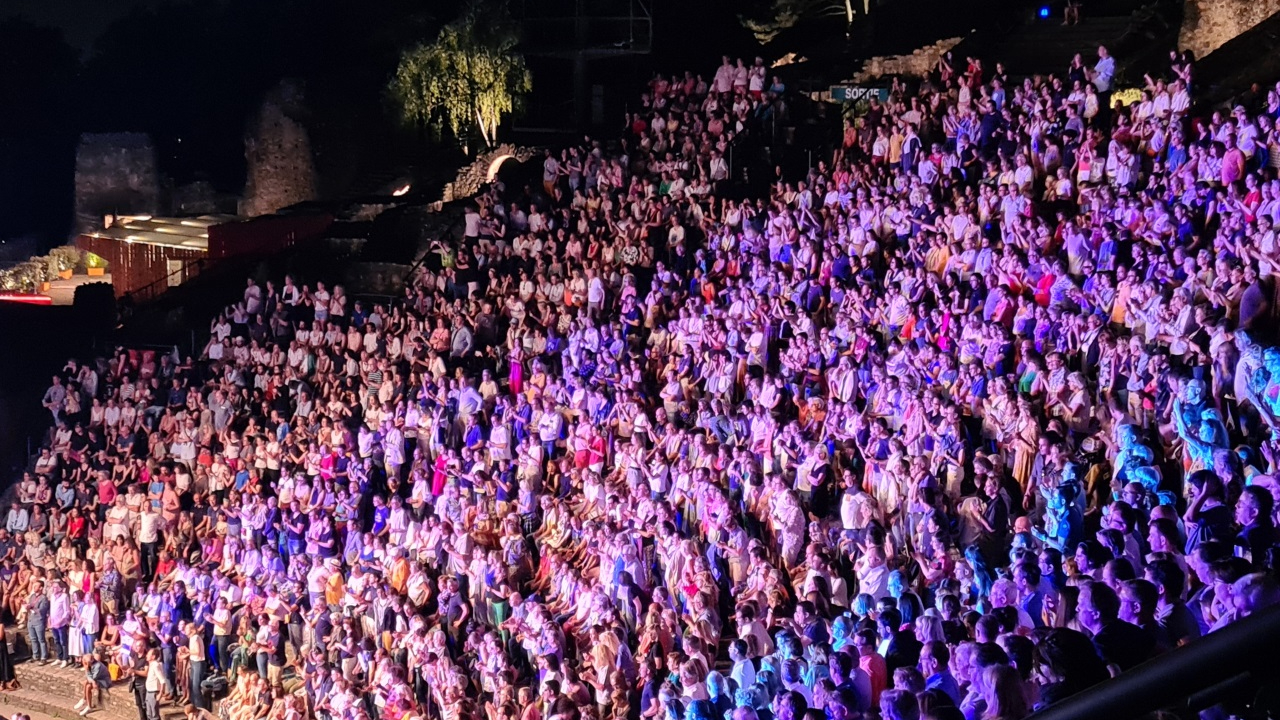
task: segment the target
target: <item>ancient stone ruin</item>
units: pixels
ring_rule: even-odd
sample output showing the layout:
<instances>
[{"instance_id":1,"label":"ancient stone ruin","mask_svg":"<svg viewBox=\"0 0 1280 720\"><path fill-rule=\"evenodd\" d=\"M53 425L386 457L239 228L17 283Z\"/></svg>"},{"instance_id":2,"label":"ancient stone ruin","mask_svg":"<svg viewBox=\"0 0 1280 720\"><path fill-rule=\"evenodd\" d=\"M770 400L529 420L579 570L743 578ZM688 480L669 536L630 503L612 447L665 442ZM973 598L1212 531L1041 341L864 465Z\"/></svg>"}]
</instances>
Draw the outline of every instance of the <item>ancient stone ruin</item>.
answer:
<instances>
[{"instance_id":1,"label":"ancient stone ruin","mask_svg":"<svg viewBox=\"0 0 1280 720\"><path fill-rule=\"evenodd\" d=\"M955 37L942 40L915 50L910 54L890 56L876 56L867 60L860 71L850 80L854 83L861 83L887 76L898 76L921 77L928 75L944 54L959 44L962 38Z\"/></svg>"},{"instance_id":2,"label":"ancient stone ruin","mask_svg":"<svg viewBox=\"0 0 1280 720\"><path fill-rule=\"evenodd\" d=\"M1179 48L1191 50L1198 57L1203 57L1261 22L1280 10L1280 0L1186 0L1184 7L1184 17L1179 36Z\"/></svg>"},{"instance_id":3,"label":"ancient stone ruin","mask_svg":"<svg viewBox=\"0 0 1280 720\"><path fill-rule=\"evenodd\" d=\"M298 85L285 81L268 93L256 118L252 121L245 140L247 171L246 187L239 208L239 215L248 216L271 214L291 205L316 199L316 173L308 134L301 120L304 110L302 91Z\"/></svg>"},{"instance_id":4,"label":"ancient stone ruin","mask_svg":"<svg viewBox=\"0 0 1280 720\"><path fill-rule=\"evenodd\" d=\"M454 200L473 196L478 193L482 186L491 181L502 163L508 160L513 160L520 163L527 161L539 152L538 148L522 147L509 144L503 144L483 152L470 164L460 168L454 181L445 185L442 201L447 203Z\"/></svg>"},{"instance_id":5,"label":"ancient stone ruin","mask_svg":"<svg viewBox=\"0 0 1280 720\"><path fill-rule=\"evenodd\" d=\"M82 134L76 153L74 204L76 232L102 227L105 216L125 214L155 214L159 211L160 183L156 151L148 135L139 133Z\"/></svg>"},{"instance_id":6,"label":"ancient stone ruin","mask_svg":"<svg viewBox=\"0 0 1280 720\"><path fill-rule=\"evenodd\" d=\"M207 180L199 180L174 187L170 192L170 213L181 216L219 214L219 213L234 214L237 208L238 198L220 192Z\"/></svg>"}]
</instances>

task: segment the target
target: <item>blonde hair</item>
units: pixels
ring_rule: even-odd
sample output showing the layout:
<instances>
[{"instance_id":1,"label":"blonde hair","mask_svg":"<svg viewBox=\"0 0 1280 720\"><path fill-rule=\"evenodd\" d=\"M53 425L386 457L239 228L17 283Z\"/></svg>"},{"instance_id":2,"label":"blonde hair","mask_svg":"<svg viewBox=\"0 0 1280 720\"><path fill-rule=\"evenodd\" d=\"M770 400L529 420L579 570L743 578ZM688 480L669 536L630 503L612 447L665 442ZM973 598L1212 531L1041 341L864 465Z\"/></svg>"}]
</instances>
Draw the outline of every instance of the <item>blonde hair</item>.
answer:
<instances>
[{"instance_id":1,"label":"blonde hair","mask_svg":"<svg viewBox=\"0 0 1280 720\"><path fill-rule=\"evenodd\" d=\"M982 720L1019 720L1028 714L1028 706L1020 678L1016 670L1008 665L996 664L985 668L981 672L982 679L981 690L987 707Z\"/></svg>"},{"instance_id":2,"label":"blonde hair","mask_svg":"<svg viewBox=\"0 0 1280 720\"><path fill-rule=\"evenodd\" d=\"M916 618L914 625L914 629L918 640L922 643L935 642L946 642L945 630L940 616L930 614L926 613Z\"/></svg>"}]
</instances>

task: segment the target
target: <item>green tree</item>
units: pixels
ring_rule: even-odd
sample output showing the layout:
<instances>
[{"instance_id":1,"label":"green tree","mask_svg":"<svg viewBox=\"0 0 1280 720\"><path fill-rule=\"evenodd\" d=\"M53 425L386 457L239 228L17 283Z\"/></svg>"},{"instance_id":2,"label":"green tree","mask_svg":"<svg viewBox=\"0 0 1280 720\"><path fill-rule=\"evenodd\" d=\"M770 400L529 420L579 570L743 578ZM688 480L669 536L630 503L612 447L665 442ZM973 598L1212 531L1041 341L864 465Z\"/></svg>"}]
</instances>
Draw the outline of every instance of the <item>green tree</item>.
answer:
<instances>
[{"instance_id":1,"label":"green tree","mask_svg":"<svg viewBox=\"0 0 1280 720\"><path fill-rule=\"evenodd\" d=\"M525 93L531 89L531 76L521 55L515 51L518 35L513 24L502 8L485 3L469 4L460 19L443 27L434 43L419 45L403 53L390 89L398 104L404 121L448 128L466 147L468 138L478 133L488 148L495 144L498 126L503 116L519 110Z\"/></svg>"},{"instance_id":2,"label":"green tree","mask_svg":"<svg viewBox=\"0 0 1280 720\"><path fill-rule=\"evenodd\" d=\"M748 15L739 15L740 21L756 38L763 45L770 43L783 31L794 27L803 20L833 17L840 17L844 19L846 26L852 25L856 11L853 0L772 0L766 10L758 16ZM869 14L870 0L862 0L863 14Z\"/></svg>"}]
</instances>

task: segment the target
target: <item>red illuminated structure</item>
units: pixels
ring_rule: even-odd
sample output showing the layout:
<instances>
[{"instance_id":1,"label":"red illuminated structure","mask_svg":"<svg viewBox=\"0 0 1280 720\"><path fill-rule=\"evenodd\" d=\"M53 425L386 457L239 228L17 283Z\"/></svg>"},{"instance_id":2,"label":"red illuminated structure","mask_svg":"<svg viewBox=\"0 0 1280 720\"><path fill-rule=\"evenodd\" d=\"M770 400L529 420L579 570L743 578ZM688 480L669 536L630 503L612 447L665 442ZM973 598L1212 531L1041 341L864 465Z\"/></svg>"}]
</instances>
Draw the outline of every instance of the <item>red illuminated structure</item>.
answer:
<instances>
[{"instance_id":1,"label":"red illuminated structure","mask_svg":"<svg viewBox=\"0 0 1280 720\"><path fill-rule=\"evenodd\" d=\"M51 296L33 293L22 293L0 292L0 302L7 302L43 306L50 306L53 304Z\"/></svg>"},{"instance_id":2,"label":"red illuminated structure","mask_svg":"<svg viewBox=\"0 0 1280 720\"><path fill-rule=\"evenodd\" d=\"M326 214L268 215L251 220L227 215L213 215L185 218L165 218L149 216L130 216L108 217L103 229L85 233L77 237L76 246L102 257L108 262L116 295L135 294L153 296L189 280L215 263L234 257L271 255L303 242L322 236L332 222L332 217Z\"/></svg>"}]
</instances>

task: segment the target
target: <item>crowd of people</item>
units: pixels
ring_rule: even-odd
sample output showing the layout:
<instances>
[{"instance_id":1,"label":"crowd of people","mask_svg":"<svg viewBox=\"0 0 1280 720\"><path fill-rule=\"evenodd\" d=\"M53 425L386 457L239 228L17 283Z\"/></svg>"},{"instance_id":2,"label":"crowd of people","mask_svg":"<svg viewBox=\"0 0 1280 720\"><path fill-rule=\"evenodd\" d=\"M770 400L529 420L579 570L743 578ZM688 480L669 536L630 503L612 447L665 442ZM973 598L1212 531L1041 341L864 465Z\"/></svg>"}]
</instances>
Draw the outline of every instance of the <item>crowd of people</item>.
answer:
<instances>
[{"instance_id":1,"label":"crowd of people","mask_svg":"<svg viewBox=\"0 0 1280 720\"><path fill-rule=\"evenodd\" d=\"M1133 105L1111 107L1115 63L1102 48L1096 62L1077 61L1061 76L1011 82L1003 67L949 60L848 121L831 154L803 175L779 177L766 196L743 196L725 157L732 144L788 117L793 100L762 63L724 62L709 82L694 74L655 78L619 138L546 153L540 186L487 188L467 211L462 239L444 238L394 302L357 298L316 279L249 282L196 359L132 350L67 364L43 398L55 425L15 492L0 535L0 613L26 630L35 662L85 667L84 714L116 677L131 681L143 720L156 720L163 702L216 705L225 720L811 720L1016 720L1276 602L1276 426L1280 419L1276 221L1280 220L1280 92L1208 117L1189 115L1193 67L1178 56Z\"/></svg>"}]
</instances>

